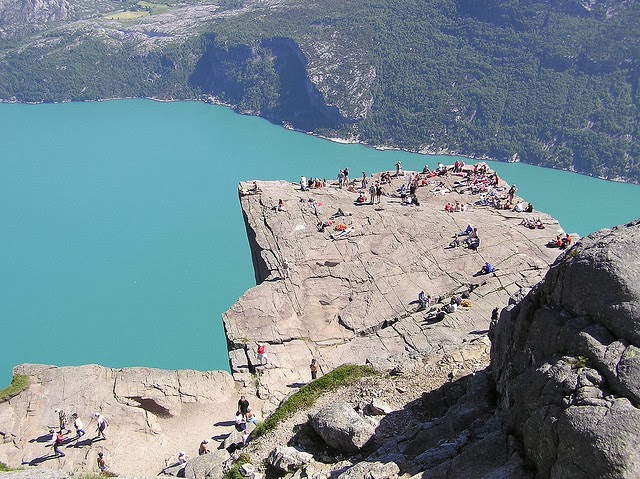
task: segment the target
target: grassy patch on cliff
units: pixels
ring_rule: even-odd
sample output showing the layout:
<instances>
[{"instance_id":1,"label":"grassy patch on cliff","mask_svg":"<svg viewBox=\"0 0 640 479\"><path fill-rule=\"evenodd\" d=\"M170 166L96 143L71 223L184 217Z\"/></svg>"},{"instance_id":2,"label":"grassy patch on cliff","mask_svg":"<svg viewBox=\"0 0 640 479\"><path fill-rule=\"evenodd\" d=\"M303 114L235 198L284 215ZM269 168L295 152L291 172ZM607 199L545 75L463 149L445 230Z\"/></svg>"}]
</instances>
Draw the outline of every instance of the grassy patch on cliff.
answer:
<instances>
[{"instance_id":1,"label":"grassy patch on cliff","mask_svg":"<svg viewBox=\"0 0 640 479\"><path fill-rule=\"evenodd\" d=\"M246 454L241 454L230 470L224 475L222 479L244 479L240 472L240 468L243 464L251 462L249 458Z\"/></svg>"},{"instance_id":2,"label":"grassy patch on cliff","mask_svg":"<svg viewBox=\"0 0 640 479\"><path fill-rule=\"evenodd\" d=\"M304 386L283 403L280 407L263 422L259 423L253 433L254 439L274 429L278 424L286 419L300 409L307 408L313 405L318 398L323 394L348 384L359 378L370 376L377 374L373 369L367 366L355 365L343 365L316 380Z\"/></svg>"},{"instance_id":3,"label":"grassy patch on cliff","mask_svg":"<svg viewBox=\"0 0 640 479\"><path fill-rule=\"evenodd\" d=\"M11 384L0 392L0 402L5 401L15 396L25 389L29 384L29 379L27 375L15 375L12 380Z\"/></svg>"}]
</instances>

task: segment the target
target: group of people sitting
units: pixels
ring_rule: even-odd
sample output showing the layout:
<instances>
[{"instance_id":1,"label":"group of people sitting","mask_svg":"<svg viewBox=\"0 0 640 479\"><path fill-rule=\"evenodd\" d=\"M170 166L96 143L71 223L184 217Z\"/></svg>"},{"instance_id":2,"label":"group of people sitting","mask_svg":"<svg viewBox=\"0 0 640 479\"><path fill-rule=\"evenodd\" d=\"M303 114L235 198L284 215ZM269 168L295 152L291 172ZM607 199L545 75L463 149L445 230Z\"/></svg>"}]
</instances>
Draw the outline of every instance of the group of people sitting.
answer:
<instances>
[{"instance_id":1,"label":"group of people sitting","mask_svg":"<svg viewBox=\"0 0 640 479\"><path fill-rule=\"evenodd\" d=\"M456 200L455 204L450 202L447 202L444 208L445 212L459 212L466 211L467 207L467 205Z\"/></svg>"},{"instance_id":2,"label":"group of people sitting","mask_svg":"<svg viewBox=\"0 0 640 479\"><path fill-rule=\"evenodd\" d=\"M257 181L253 181L252 184L251 188L247 190L245 190L242 184L243 183L239 183L238 188L238 192L240 197L252 194L256 194L261 193L261 191L257 184Z\"/></svg>"},{"instance_id":3,"label":"group of people sitting","mask_svg":"<svg viewBox=\"0 0 640 479\"><path fill-rule=\"evenodd\" d=\"M310 189L323 188L326 184L326 179L314 178L310 178L307 180L306 176L301 176L299 182L301 191L306 191Z\"/></svg>"},{"instance_id":4,"label":"group of people sitting","mask_svg":"<svg viewBox=\"0 0 640 479\"><path fill-rule=\"evenodd\" d=\"M546 246L551 248L555 248L566 249L571 245L572 241L572 237L568 234L563 237L560 235L558 235L553 239L548 242Z\"/></svg>"},{"instance_id":5,"label":"group of people sitting","mask_svg":"<svg viewBox=\"0 0 640 479\"><path fill-rule=\"evenodd\" d=\"M454 238L449 245L451 248L460 246L462 245L467 247L472 250L477 250L480 244L480 239L477 232L477 228L476 228L469 224L466 229L454 235ZM467 237L462 241L460 241L460 237L462 237L465 236Z\"/></svg>"},{"instance_id":6,"label":"group of people sitting","mask_svg":"<svg viewBox=\"0 0 640 479\"><path fill-rule=\"evenodd\" d=\"M520 225L523 225L528 228L533 229L544 229L545 227L543 223L540 218L523 218L521 222L520 221Z\"/></svg>"}]
</instances>

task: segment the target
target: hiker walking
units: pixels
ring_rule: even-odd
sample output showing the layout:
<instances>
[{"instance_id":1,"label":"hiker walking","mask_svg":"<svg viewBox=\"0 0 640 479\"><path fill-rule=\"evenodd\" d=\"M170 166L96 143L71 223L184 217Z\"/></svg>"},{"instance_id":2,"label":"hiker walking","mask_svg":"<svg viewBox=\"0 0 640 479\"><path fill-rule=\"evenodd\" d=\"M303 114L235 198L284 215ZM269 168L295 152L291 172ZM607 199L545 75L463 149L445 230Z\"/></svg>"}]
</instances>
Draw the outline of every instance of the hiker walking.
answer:
<instances>
[{"instance_id":1,"label":"hiker walking","mask_svg":"<svg viewBox=\"0 0 640 479\"><path fill-rule=\"evenodd\" d=\"M104 431L109 424L105 417L100 414L101 413L96 412L94 415L96 419L97 429L97 438L101 438L105 440L107 439L105 434Z\"/></svg>"},{"instance_id":2,"label":"hiker walking","mask_svg":"<svg viewBox=\"0 0 640 479\"><path fill-rule=\"evenodd\" d=\"M59 429L60 433L64 434L65 431L68 431L67 426L67 417L65 411L59 408L57 408L53 411L58 415L59 425Z\"/></svg>"},{"instance_id":3,"label":"hiker walking","mask_svg":"<svg viewBox=\"0 0 640 479\"><path fill-rule=\"evenodd\" d=\"M265 343L258 343L256 358L258 363L261 365L268 363L268 360L266 352L266 347Z\"/></svg>"},{"instance_id":4,"label":"hiker walking","mask_svg":"<svg viewBox=\"0 0 640 479\"><path fill-rule=\"evenodd\" d=\"M249 402L243 394L238 402L238 410L241 414L246 421L247 412L249 408Z\"/></svg>"},{"instance_id":5,"label":"hiker walking","mask_svg":"<svg viewBox=\"0 0 640 479\"><path fill-rule=\"evenodd\" d=\"M103 452L99 452L98 455L97 461L97 465L99 469L102 473L106 472L108 469L108 467L104 458Z\"/></svg>"},{"instance_id":6,"label":"hiker walking","mask_svg":"<svg viewBox=\"0 0 640 479\"><path fill-rule=\"evenodd\" d=\"M53 428L48 431L51 433L50 444L53 448L55 458L56 457L63 457L66 455L58 449L62 444L63 440L63 436L61 432L56 432Z\"/></svg>"},{"instance_id":7,"label":"hiker walking","mask_svg":"<svg viewBox=\"0 0 640 479\"><path fill-rule=\"evenodd\" d=\"M84 435L86 433L84 429L83 423L76 412L72 414L72 418L74 421L74 426L76 430L76 438L78 439Z\"/></svg>"}]
</instances>

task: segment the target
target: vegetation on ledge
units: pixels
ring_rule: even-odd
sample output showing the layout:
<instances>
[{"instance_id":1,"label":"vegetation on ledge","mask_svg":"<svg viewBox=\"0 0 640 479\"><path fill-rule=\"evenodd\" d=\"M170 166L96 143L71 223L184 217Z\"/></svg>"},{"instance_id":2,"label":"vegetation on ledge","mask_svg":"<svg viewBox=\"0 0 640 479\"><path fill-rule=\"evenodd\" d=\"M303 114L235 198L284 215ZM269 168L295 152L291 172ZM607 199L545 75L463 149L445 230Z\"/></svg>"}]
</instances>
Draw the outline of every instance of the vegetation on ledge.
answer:
<instances>
[{"instance_id":1,"label":"vegetation on ledge","mask_svg":"<svg viewBox=\"0 0 640 479\"><path fill-rule=\"evenodd\" d=\"M13 376L11 384L0 392L0 402L5 401L15 396L21 392L28 387L29 383L29 377L26 375L18 375Z\"/></svg>"},{"instance_id":2,"label":"vegetation on ledge","mask_svg":"<svg viewBox=\"0 0 640 479\"><path fill-rule=\"evenodd\" d=\"M339 367L304 386L285 401L281 406L262 422L258 424L253 433L253 437L256 438L265 434L272 430L281 422L285 420L291 415L298 410L312 406L319 397L327 392L332 391L348 384L360 378L376 375L376 371L367 366L347 364Z\"/></svg>"}]
</instances>

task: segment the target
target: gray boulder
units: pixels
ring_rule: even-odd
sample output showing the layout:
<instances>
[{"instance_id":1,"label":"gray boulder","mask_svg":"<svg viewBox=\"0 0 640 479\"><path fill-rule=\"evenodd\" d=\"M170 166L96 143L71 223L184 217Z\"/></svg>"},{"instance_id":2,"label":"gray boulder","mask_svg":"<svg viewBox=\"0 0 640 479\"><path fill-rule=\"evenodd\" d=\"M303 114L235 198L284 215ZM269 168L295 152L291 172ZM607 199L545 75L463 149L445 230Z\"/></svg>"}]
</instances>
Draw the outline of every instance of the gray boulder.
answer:
<instances>
[{"instance_id":1,"label":"gray boulder","mask_svg":"<svg viewBox=\"0 0 640 479\"><path fill-rule=\"evenodd\" d=\"M351 406L343 402L337 402L326 406L313 416L311 423L313 428L323 439L330 446L343 452L356 452L366 446L373 437L375 433L375 429L373 425L357 414Z\"/></svg>"},{"instance_id":2,"label":"gray boulder","mask_svg":"<svg viewBox=\"0 0 640 479\"><path fill-rule=\"evenodd\" d=\"M267 462L272 466L284 472L295 470L308 463L313 460L313 455L306 452L300 451L293 447L283 446L278 446L276 449L272 450L267 459Z\"/></svg>"},{"instance_id":3,"label":"gray boulder","mask_svg":"<svg viewBox=\"0 0 640 479\"><path fill-rule=\"evenodd\" d=\"M222 448L226 450L234 449L238 447L242 447L245 443L245 439L248 438L255 428L255 424L250 422L246 424L246 429L243 431L239 431L235 428L225 439L223 443Z\"/></svg>"},{"instance_id":4,"label":"gray boulder","mask_svg":"<svg viewBox=\"0 0 640 479\"><path fill-rule=\"evenodd\" d=\"M220 479L224 474L224 465L230 458L229 453L225 450L218 449L213 451L208 454L201 455L189 460L185 467L185 477L192 479Z\"/></svg>"},{"instance_id":5,"label":"gray boulder","mask_svg":"<svg viewBox=\"0 0 640 479\"><path fill-rule=\"evenodd\" d=\"M372 401L368 406L368 412L373 415L385 415L390 414L393 410L388 404L381 400L376 398L372 400Z\"/></svg>"},{"instance_id":6,"label":"gray boulder","mask_svg":"<svg viewBox=\"0 0 640 479\"><path fill-rule=\"evenodd\" d=\"M339 475L337 479L394 479L398 478L400 470L397 464L393 462L360 462L353 466L343 473Z\"/></svg>"},{"instance_id":7,"label":"gray boulder","mask_svg":"<svg viewBox=\"0 0 640 479\"><path fill-rule=\"evenodd\" d=\"M636 221L627 225L595 233L581 240L555 262L543 281L529 292L521 302L505 308L491 330L492 342L491 359L500 403L508 429L521 441L526 462L535 467L537 476L567 479L590 477L628 478L640 476L640 355L640 260L640 222Z\"/></svg>"}]
</instances>

